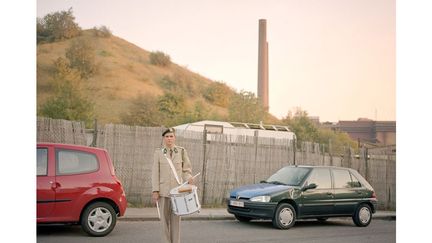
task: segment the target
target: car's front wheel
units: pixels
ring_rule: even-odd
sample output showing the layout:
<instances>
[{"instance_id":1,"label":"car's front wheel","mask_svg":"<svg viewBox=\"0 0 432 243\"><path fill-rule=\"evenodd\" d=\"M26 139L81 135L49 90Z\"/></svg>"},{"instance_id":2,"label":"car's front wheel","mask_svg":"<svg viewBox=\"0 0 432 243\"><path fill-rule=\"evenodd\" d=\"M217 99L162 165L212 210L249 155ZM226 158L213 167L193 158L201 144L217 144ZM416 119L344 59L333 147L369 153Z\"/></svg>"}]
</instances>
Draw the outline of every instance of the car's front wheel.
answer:
<instances>
[{"instance_id":1,"label":"car's front wheel","mask_svg":"<svg viewBox=\"0 0 432 243\"><path fill-rule=\"evenodd\" d=\"M279 204L276 210L274 217L272 221L274 227L281 229L288 229L292 227L295 223L296 219L296 212L292 205L287 203L283 203Z\"/></svg>"},{"instance_id":2,"label":"car's front wheel","mask_svg":"<svg viewBox=\"0 0 432 243\"><path fill-rule=\"evenodd\" d=\"M366 204L360 204L357 209L352 218L353 218L353 222L358 226L361 227L365 227L369 225L372 219L372 212L370 206Z\"/></svg>"},{"instance_id":3,"label":"car's front wheel","mask_svg":"<svg viewBox=\"0 0 432 243\"><path fill-rule=\"evenodd\" d=\"M96 237L104 236L108 234L113 230L116 223L116 214L113 208L110 204L103 202L97 202L91 204L85 208L81 218L81 225L84 231L88 234L92 236L98 236Z\"/></svg>"}]
</instances>

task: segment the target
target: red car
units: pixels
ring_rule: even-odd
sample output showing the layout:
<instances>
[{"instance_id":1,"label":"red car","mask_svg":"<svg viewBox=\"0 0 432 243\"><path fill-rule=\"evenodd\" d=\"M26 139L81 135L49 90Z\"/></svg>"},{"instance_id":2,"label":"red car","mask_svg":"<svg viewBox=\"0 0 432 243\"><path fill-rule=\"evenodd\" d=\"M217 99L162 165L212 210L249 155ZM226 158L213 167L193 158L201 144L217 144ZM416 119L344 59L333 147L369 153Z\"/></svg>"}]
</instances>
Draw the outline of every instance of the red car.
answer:
<instances>
[{"instance_id":1,"label":"red car","mask_svg":"<svg viewBox=\"0 0 432 243\"><path fill-rule=\"evenodd\" d=\"M80 224L84 231L92 236L104 236L108 234L112 231L116 224L117 216L123 216L127 207L127 203L124 191L121 183L115 174L114 168L108 152L103 149L76 145L48 143L37 143L37 224L50 223L69 223Z\"/></svg>"}]
</instances>

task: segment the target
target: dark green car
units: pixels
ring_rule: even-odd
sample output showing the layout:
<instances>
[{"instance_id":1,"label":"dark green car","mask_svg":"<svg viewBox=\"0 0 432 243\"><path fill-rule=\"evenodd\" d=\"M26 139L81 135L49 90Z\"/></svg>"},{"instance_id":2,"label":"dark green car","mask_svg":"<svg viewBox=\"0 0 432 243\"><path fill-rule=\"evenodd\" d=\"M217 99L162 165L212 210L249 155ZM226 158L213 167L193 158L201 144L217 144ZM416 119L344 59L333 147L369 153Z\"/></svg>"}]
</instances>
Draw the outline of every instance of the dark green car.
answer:
<instances>
[{"instance_id":1,"label":"dark green car","mask_svg":"<svg viewBox=\"0 0 432 243\"><path fill-rule=\"evenodd\" d=\"M324 221L331 217L351 217L356 225L362 227L368 226L372 219L372 214L375 213L377 202L376 194L370 184L355 170L348 168L324 166L288 166L281 169L264 181L258 184L244 186L231 190L228 201L228 212L234 215L240 221L249 221L253 219L271 219L275 228L286 229L292 227L297 219L306 219L315 218L320 221Z\"/></svg>"}]
</instances>

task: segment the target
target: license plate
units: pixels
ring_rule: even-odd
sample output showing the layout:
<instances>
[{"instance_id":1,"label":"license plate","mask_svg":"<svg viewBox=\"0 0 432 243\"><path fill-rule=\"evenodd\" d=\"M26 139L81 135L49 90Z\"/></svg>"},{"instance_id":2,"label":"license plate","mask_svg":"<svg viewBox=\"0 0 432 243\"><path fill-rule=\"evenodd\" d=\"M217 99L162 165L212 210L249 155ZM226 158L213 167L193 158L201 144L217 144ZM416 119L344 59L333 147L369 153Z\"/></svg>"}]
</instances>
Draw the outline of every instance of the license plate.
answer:
<instances>
[{"instance_id":1,"label":"license plate","mask_svg":"<svg viewBox=\"0 0 432 243\"><path fill-rule=\"evenodd\" d=\"M233 206L240 207L244 207L244 202L242 201L236 201L230 200L230 205Z\"/></svg>"}]
</instances>

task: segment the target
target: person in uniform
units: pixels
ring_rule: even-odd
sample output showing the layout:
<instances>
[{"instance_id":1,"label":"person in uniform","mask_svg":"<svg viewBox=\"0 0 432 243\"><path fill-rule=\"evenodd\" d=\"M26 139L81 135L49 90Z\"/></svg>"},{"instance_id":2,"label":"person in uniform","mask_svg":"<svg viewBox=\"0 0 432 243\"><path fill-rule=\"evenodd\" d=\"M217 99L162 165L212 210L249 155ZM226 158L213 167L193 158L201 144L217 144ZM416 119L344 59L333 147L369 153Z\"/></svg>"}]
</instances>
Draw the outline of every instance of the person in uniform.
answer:
<instances>
[{"instance_id":1,"label":"person in uniform","mask_svg":"<svg viewBox=\"0 0 432 243\"><path fill-rule=\"evenodd\" d=\"M173 213L169 193L171 189L179 185L169 164L167 157L170 158L179 178L180 182L186 181L190 184L194 183L192 176L192 167L186 150L182 147L175 145L175 132L173 128L168 128L162 133L163 141L163 147L155 150L152 170L152 200L154 204L158 201L160 209L162 228L162 242L171 243L180 243L180 222L181 218Z\"/></svg>"}]
</instances>

